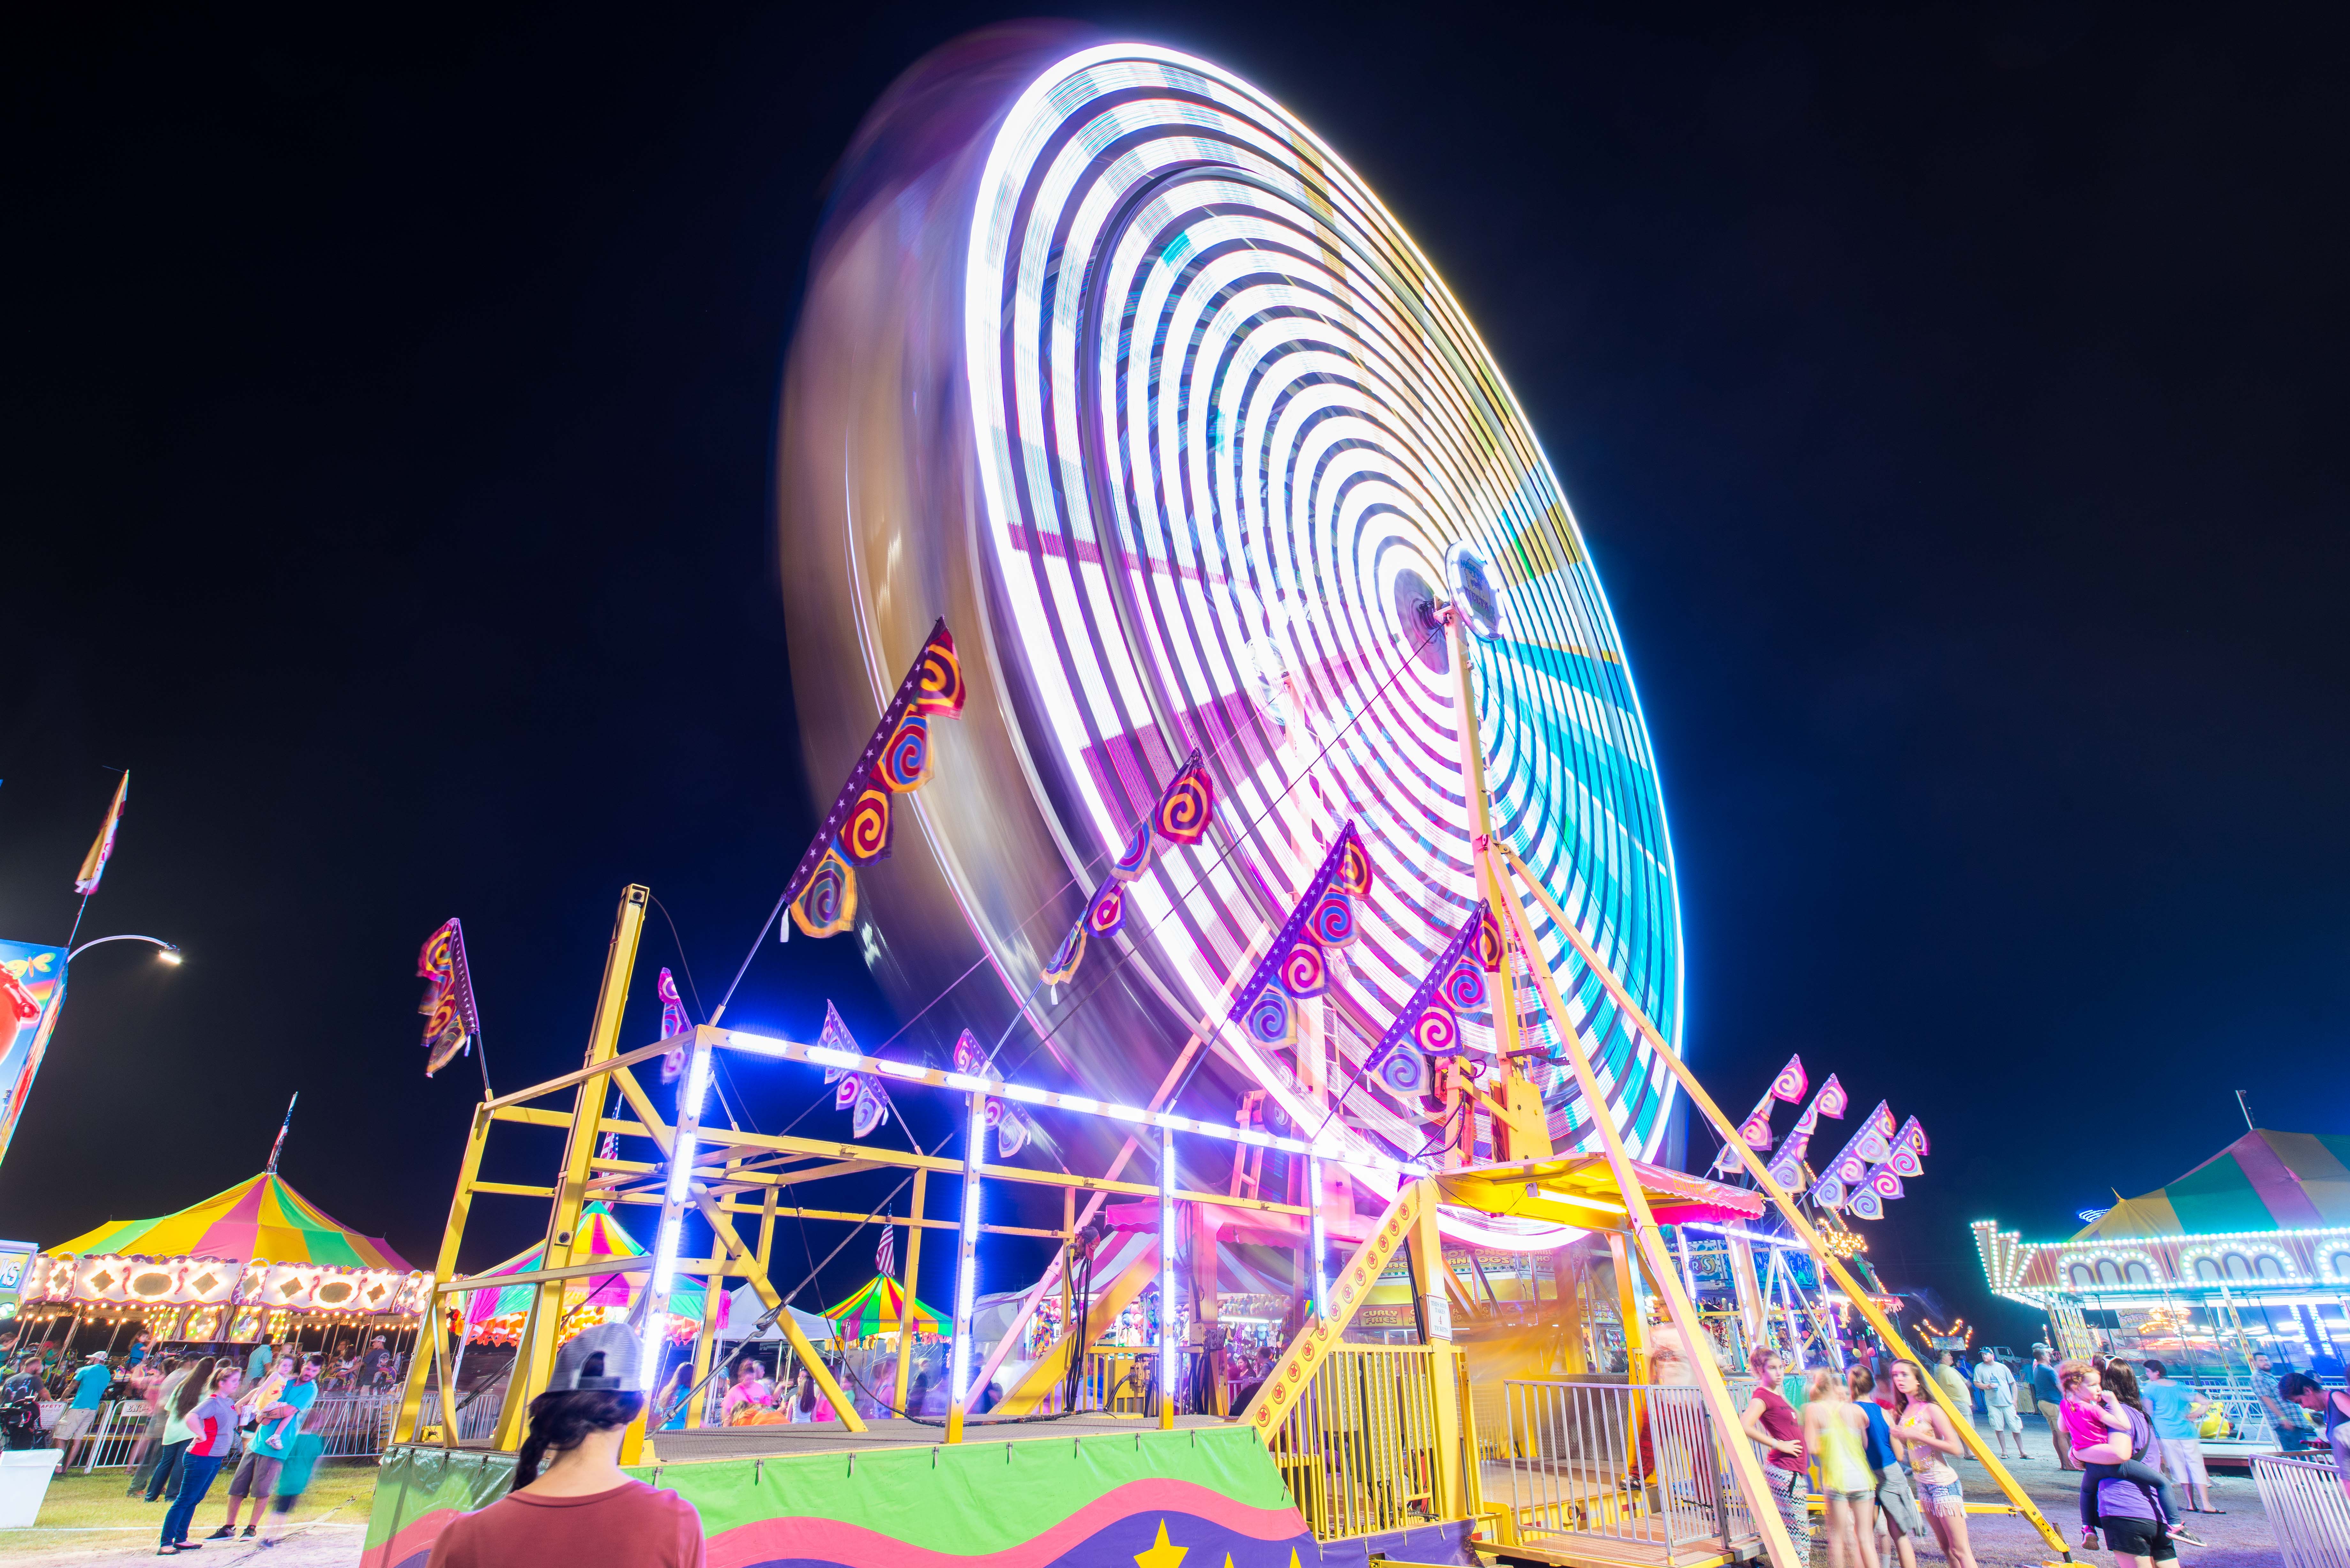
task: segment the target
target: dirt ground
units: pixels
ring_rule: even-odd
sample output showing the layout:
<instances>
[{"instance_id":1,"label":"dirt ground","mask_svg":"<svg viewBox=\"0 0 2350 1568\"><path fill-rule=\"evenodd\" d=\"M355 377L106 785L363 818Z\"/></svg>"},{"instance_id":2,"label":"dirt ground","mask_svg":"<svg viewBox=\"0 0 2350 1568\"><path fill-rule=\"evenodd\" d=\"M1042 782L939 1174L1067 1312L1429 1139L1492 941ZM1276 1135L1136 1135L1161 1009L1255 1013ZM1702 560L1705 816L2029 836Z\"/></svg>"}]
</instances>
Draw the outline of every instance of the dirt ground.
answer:
<instances>
[{"instance_id":1,"label":"dirt ground","mask_svg":"<svg viewBox=\"0 0 2350 1568\"><path fill-rule=\"evenodd\" d=\"M53 1480L34 1527L0 1531L0 1568L95 1568L155 1560L167 1501L150 1503L124 1492L129 1477L123 1470L63 1475ZM351 1568L358 1562L379 1469L371 1460L363 1464L328 1464L317 1470L312 1489L288 1517L280 1545L265 1551L256 1540L209 1542L187 1561L198 1564L237 1563L256 1558L276 1568ZM225 1481L216 1481L198 1512L191 1539L203 1540L226 1515Z\"/></svg>"}]
</instances>

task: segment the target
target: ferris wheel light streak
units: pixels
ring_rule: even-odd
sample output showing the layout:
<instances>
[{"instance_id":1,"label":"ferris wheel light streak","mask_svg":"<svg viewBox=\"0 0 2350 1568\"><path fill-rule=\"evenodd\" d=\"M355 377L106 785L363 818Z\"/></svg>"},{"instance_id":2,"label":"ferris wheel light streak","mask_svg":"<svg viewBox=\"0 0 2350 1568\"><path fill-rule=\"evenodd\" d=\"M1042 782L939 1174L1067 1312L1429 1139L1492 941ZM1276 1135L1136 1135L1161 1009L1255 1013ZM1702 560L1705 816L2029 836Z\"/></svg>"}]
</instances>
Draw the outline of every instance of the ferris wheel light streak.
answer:
<instances>
[{"instance_id":1,"label":"ferris wheel light streak","mask_svg":"<svg viewBox=\"0 0 2350 1568\"><path fill-rule=\"evenodd\" d=\"M1678 883L1655 758L1614 616L1559 484L1483 338L1392 213L1333 150L1273 98L1206 60L1144 44L941 58L875 113L814 265L785 411L786 526L837 553L838 571L789 573L795 672L851 648L870 675L914 623L947 612L964 636L974 700L947 747L967 798L926 794L899 863L927 854L968 936L901 902L868 940L879 973L911 1005L947 943L972 939L1017 998L1053 947L1026 927L1028 909L1082 896L1193 750L1206 757L1219 807L1207 840L1161 852L1125 892L1117 983L1083 988L1044 1030L1108 1116L1142 1100L1188 1034L1205 1033L1227 1087L1263 1089L1293 1125L1315 1126L1481 896L1451 641L1430 635L1436 604L1459 604L1494 828L1635 1005L1678 1045L1685 1004ZM1213 1021L1348 821L1367 848L1378 882L1293 1044L1272 1049ZM1665 1066L1545 909L1525 908L1539 962L1555 973L1614 1121L1637 1156L1655 1157L1677 1089ZM1315 1156L1382 1197L1427 1133L1409 1098L1378 1083L1351 1098ZM1567 1231L1445 1214L1448 1233L1494 1246L1555 1245ZM1555 1135L1594 1127L1570 1076L1544 1064L1535 1075ZM1542 1042L1550 1023L1522 984L1520 1037ZM1491 1007L1461 1029L1472 1054L1495 1049ZM877 910L899 896L903 871L869 890Z\"/></svg>"}]
</instances>

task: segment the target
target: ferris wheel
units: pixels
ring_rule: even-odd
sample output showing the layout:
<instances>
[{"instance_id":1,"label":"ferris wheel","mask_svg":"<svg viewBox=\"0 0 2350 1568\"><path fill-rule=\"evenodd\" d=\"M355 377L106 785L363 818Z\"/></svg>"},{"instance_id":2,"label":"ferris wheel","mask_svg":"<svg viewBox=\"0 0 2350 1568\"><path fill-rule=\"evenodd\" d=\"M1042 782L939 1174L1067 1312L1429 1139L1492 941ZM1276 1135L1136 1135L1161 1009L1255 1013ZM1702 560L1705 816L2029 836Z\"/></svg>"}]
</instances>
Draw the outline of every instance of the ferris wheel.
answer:
<instances>
[{"instance_id":1,"label":"ferris wheel","mask_svg":"<svg viewBox=\"0 0 2350 1568\"><path fill-rule=\"evenodd\" d=\"M940 769L858 926L869 962L910 1012L977 957L993 975L982 1012L1004 1019L1024 997L1058 1068L1105 1095L1146 1097L1178 1053L1202 1038L1228 1087L1261 1089L1295 1119L1334 1099L1481 898L1453 659L1464 650L1493 826L1648 1017L1678 1044L1683 973L1676 876L1654 755L1614 617L1560 486L1483 339L1393 214L1334 151L1268 95L1209 62L1147 45L1086 46L1033 30L983 35L924 61L882 101L850 151L816 255L788 378L780 457L786 592L797 699L817 774L850 752L936 615L954 627L972 694L962 722L936 739ZM1328 992L1295 1049L1263 1050L1223 1022L1239 985L1347 823L1367 850L1375 882ZM1163 854L1130 886L1115 954L1056 992L1037 982L1089 888L1194 753L1215 786L1216 824L1201 842ZM1672 1082L1544 908L1528 901L1526 919L1576 1019L1616 1123L1636 1153L1655 1154L1666 1130ZM1345 1099L1348 1135L1409 1155L1423 1137L1414 1097L1378 1083ZM1590 1118L1565 1067L1538 1058L1531 1073L1563 1147ZM1522 1042L1540 1047L1552 1027L1524 986ZM1462 1030L1471 1056L1495 1049L1491 1009ZM1469 635L1439 628L1449 605Z\"/></svg>"}]
</instances>

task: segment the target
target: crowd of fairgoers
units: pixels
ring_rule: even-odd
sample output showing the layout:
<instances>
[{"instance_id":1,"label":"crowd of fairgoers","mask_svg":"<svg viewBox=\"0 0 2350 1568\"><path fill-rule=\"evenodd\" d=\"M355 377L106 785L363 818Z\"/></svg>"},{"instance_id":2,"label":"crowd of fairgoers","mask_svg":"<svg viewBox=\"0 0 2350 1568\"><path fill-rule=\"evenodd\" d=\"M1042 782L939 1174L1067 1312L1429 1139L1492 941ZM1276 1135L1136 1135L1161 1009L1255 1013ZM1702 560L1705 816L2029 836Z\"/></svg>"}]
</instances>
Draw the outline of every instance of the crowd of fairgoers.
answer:
<instances>
[{"instance_id":1,"label":"crowd of fairgoers","mask_svg":"<svg viewBox=\"0 0 2350 1568\"><path fill-rule=\"evenodd\" d=\"M208 1539L239 1537L239 1515L251 1504L240 1536L271 1542L305 1490L320 1452L319 1438L304 1431L303 1418L321 1393L379 1391L390 1387L400 1373L400 1359L379 1334L363 1353L331 1358L294 1351L284 1344L255 1345L247 1355L150 1355L146 1334L118 1358L96 1350L74 1364L53 1343L23 1351L0 1386L0 1428L10 1449L56 1447L69 1467L84 1446L104 1440L95 1420L109 1402L139 1401L152 1410L130 1458L129 1494L168 1504L161 1525L160 1554L189 1550L194 1514L220 1473L229 1472L226 1518ZM54 1419L45 1420L45 1408L57 1404Z\"/></svg>"},{"instance_id":2,"label":"crowd of fairgoers","mask_svg":"<svg viewBox=\"0 0 2350 1568\"><path fill-rule=\"evenodd\" d=\"M1946 1351L1930 1372L1900 1358L1856 1359L1841 1373L1824 1368L1791 1376L1783 1355L1766 1346L1751 1359L1756 1385L1742 1416L1747 1433L1762 1448L1780 1514L1803 1557L1808 1558L1814 1528L1809 1504L1814 1492L1826 1500L1823 1521L1831 1568L1878 1568L1880 1532L1901 1568L1915 1568L1913 1541L1929 1532L1953 1568L1974 1568L1961 1481L1950 1461L1967 1447L1948 1414L1926 1393L1923 1379L1933 1376L1955 1408L1989 1431L1999 1454L2025 1459L2025 1410L2043 1417L2060 1468L2080 1473L2079 1537L2083 1549L2109 1551L2130 1568L2174 1563L2178 1542L2203 1545L2184 1515L2214 1512L2201 1442L2229 1434L2226 1413L2154 1359L2136 1363L2101 1355L2063 1361L2040 1345L2022 1379L1986 1347L1968 1372ZM2273 1374L2262 1355L2255 1358L2255 1383L2272 1426L2288 1446L2328 1448L2340 1485L2350 1495L2350 1392L2326 1389L2304 1372ZM1672 1368L1659 1366L1658 1381L1673 1381Z\"/></svg>"}]
</instances>

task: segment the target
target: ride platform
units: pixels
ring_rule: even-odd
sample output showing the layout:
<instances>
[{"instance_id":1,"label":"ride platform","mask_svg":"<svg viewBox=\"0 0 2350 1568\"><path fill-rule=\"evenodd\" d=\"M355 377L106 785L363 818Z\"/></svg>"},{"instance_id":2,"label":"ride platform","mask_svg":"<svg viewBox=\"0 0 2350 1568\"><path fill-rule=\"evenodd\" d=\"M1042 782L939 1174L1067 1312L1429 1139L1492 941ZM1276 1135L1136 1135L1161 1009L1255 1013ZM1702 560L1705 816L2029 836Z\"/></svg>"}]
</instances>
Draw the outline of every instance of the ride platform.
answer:
<instances>
[{"instance_id":1,"label":"ride platform","mask_svg":"<svg viewBox=\"0 0 2350 1568\"><path fill-rule=\"evenodd\" d=\"M741 1568L1088 1568L1129 1563L1161 1568L1190 1561L1246 1568L1366 1568L1376 1558L1473 1568L1463 1525L1427 1525L1342 1541L1317 1542L1263 1444L1248 1428L1211 1417L1184 1417L1173 1430L1137 1420L1084 1417L1047 1423L1001 1423L1002 1439L974 1421L959 1446L939 1443L936 1429L904 1421L873 1423L864 1434L810 1425L654 1434L660 1459L629 1472L694 1504L702 1520L712 1563ZM516 1458L511 1452L405 1444L386 1451L362 1568L423 1568L433 1542L457 1515L486 1506L506 1490Z\"/></svg>"}]
</instances>

